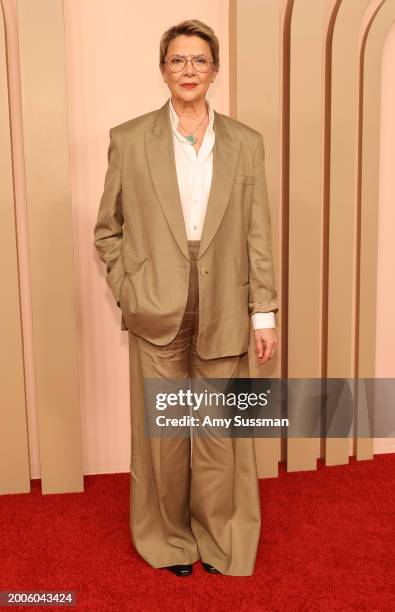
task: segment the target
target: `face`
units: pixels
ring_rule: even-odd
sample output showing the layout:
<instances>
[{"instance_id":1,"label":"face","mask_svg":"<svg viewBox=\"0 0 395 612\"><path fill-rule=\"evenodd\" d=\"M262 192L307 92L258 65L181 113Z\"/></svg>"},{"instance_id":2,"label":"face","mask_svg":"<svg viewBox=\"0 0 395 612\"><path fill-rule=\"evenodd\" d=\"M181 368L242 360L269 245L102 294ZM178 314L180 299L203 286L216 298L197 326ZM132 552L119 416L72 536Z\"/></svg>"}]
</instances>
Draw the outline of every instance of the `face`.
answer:
<instances>
[{"instance_id":1,"label":"face","mask_svg":"<svg viewBox=\"0 0 395 612\"><path fill-rule=\"evenodd\" d=\"M194 68L191 61L188 61L184 68L178 72L172 72L166 62L161 68L163 78L169 88L173 98L177 98L185 102L192 102L205 97L210 84L215 80L217 73L212 64L207 72L200 72ZM192 55L203 55L213 61L209 43L198 36L191 36L179 35L169 44L165 59L166 60L175 55L184 55L188 57ZM181 86L185 83L196 83L196 87L186 88Z\"/></svg>"}]
</instances>

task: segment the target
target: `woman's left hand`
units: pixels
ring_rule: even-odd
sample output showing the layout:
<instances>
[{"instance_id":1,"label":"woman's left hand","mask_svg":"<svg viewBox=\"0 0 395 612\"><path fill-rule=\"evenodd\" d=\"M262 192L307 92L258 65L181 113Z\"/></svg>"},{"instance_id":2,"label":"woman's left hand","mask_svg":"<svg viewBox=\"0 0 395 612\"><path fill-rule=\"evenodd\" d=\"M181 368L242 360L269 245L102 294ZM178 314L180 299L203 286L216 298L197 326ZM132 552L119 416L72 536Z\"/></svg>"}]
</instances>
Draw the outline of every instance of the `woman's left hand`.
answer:
<instances>
[{"instance_id":1,"label":"woman's left hand","mask_svg":"<svg viewBox=\"0 0 395 612\"><path fill-rule=\"evenodd\" d=\"M258 329L254 330L255 336L257 360L258 364L262 365L272 358L277 344L277 339L275 331L273 328L266 328L262 329Z\"/></svg>"}]
</instances>

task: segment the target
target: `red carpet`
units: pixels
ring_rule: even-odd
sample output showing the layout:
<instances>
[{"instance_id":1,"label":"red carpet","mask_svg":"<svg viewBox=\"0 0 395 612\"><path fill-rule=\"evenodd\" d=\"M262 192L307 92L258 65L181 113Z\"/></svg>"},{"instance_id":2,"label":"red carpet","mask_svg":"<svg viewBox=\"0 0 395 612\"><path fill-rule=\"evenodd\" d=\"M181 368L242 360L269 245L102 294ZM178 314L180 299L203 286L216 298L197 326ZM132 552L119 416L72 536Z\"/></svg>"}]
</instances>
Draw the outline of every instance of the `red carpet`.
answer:
<instances>
[{"instance_id":1,"label":"red carpet","mask_svg":"<svg viewBox=\"0 0 395 612\"><path fill-rule=\"evenodd\" d=\"M395 611L395 454L377 455L374 460L357 462L351 458L348 466L326 467L320 461L317 472L286 473L282 465L279 478L261 480L262 533L255 575L251 577L208 576L196 562L192 577L179 578L164 570L153 570L134 552L129 535L129 474L85 477L85 493L41 496L39 481L33 481L31 494L0 496L1 536L0 590L75 590L77 594L77 609L97 611L152 610L338 610ZM70 609L51 606L45 609ZM17 607L24 610L38 608Z\"/></svg>"}]
</instances>

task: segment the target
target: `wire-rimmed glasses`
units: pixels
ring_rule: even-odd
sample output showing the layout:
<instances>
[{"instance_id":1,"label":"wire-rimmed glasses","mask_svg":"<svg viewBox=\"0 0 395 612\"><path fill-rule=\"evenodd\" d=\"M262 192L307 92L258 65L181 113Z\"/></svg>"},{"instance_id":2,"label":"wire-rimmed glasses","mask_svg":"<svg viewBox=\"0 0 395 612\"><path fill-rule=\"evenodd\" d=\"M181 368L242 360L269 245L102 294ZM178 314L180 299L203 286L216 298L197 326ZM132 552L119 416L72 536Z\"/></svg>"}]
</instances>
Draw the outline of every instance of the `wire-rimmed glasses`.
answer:
<instances>
[{"instance_id":1,"label":"wire-rimmed glasses","mask_svg":"<svg viewBox=\"0 0 395 612\"><path fill-rule=\"evenodd\" d=\"M184 69L189 58L194 68L199 72L208 72L211 65L215 62L204 55L192 55L188 56L182 55L174 55L164 61L172 72L179 72Z\"/></svg>"}]
</instances>

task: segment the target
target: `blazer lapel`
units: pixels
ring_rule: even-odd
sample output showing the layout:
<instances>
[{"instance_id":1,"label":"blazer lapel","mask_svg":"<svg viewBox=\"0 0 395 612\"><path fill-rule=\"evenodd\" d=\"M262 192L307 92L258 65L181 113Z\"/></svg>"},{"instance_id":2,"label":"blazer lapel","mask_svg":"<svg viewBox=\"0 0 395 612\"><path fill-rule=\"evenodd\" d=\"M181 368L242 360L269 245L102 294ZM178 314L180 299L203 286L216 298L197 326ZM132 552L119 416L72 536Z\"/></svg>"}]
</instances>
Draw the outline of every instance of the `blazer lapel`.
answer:
<instances>
[{"instance_id":1,"label":"blazer lapel","mask_svg":"<svg viewBox=\"0 0 395 612\"><path fill-rule=\"evenodd\" d=\"M241 142L232 135L223 117L214 111L214 119L215 141L213 151L213 169L211 186L203 229L201 237L198 258L199 259L206 250L214 237L224 215L229 202L235 178L236 171L240 153Z\"/></svg>"},{"instance_id":2,"label":"blazer lapel","mask_svg":"<svg viewBox=\"0 0 395 612\"><path fill-rule=\"evenodd\" d=\"M146 155L152 179L159 201L175 239L186 258L189 259L189 251L180 195L178 185L172 130L167 99L165 104L156 111L156 116L153 123L152 131L145 134ZM201 257L211 242L221 222L230 198L240 152L240 141L233 136L221 115L214 111L214 118L215 142L213 150L213 173L205 220L201 238L198 259Z\"/></svg>"}]
</instances>

